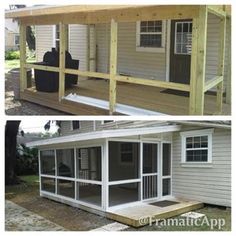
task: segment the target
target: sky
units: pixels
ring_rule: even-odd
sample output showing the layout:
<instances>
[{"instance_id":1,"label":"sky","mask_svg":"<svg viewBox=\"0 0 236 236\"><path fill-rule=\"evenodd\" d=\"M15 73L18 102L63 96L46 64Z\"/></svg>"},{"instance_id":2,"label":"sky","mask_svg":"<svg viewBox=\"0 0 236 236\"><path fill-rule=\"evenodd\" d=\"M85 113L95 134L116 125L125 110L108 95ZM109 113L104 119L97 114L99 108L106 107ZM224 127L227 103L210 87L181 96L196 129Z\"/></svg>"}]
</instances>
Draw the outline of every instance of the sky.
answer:
<instances>
[{"instance_id":1,"label":"sky","mask_svg":"<svg viewBox=\"0 0 236 236\"><path fill-rule=\"evenodd\" d=\"M40 132L44 133L48 131L46 131L44 130L44 126L47 122L49 120L38 120L35 122L29 122L28 118L27 120L22 120L20 126L20 127L25 133ZM49 132L51 133L55 133L57 131L57 127L53 124L50 129Z\"/></svg>"}]
</instances>

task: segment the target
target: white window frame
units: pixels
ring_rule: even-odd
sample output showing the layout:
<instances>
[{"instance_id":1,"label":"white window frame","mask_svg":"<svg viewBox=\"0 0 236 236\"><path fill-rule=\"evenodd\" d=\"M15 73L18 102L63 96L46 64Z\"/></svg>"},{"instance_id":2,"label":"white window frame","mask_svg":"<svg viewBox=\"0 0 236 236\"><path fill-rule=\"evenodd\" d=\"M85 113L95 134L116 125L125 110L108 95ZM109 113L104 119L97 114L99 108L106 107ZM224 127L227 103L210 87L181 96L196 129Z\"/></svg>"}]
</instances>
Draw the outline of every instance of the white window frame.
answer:
<instances>
[{"instance_id":1,"label":"white window frame","mask_svg":"<svg viewBox=\"0 0 236 236\"><path fill-rule=\"evenodd\" d=\"M174 54L179 55L190 55L193 53L184 53L180 52L182 53L177 52L176 44L177 36L177 24L192 23L192 21L178 21L180 22L175 22L175 34L174 38L175 36L174 41Z\"/></svg>"},{"instance_id":2,"label":"white window frame","mask_svg":"<svg viewBox=\"0 0 236 236\"><path fill-rule=\"evenodd\" d=\"M161 43L161 47L146 47L140 46L140 36L141 32L140 31L140 27L141 21L138 21L136 24L136 51L139 52L144 52L161 53L165 53L165 44L166 26L166 21L164 20L162 20L162 31L161 33L153 32L148 32L144 34L161 34L162 38Z\"/></svg>"},{"instance_id":3,"label":"white window frame","mask_svg":"<svg viewBox=\"0 0 236 236\"><path fill-rule=\"evenodd\" d=\"M124 152L122 152L121 148L122 144L129 143L134 143L132 142L120 142L119 145L119 164L125 166L133 166L134 164L134 153L133 153L134 151L132 146L132 152L131 150L132 154L132 160L133 161L129 162L122 161L122 154L124 153L128 153L128 151Z\"/></svg>"},{"instance_id":4,"label":"white window frame","mask_svg":"<svg viewBox=\"0 0 236 236\"><path fill-rule=\"evenodd\" d=\"M182 132L180 133L181 137L182 148L181 157L181 163L185 165L183 166L196 167L201 167L208 164L212 164L212 135L214 131L214 129L204 129L202 130L198 130ZM198 137L200 136L207 136L208 138L208 158L206 162L201 161L195 162L188 162L186 159L186 139L189 137Z\"/></svg>"},{"instance_id":5,"label":"white window frame","mask_svg":"<svg viewBox=\"0 0 236 236\"><path fill-rule=\"evenodd\" d=\"M20 46L18 45L21 43L16 44L16 37L19 37L19 42L20 42L20 38L19 34L15 34L14 37L14 45L16 46Z\"/></svg>"}]
</instances>

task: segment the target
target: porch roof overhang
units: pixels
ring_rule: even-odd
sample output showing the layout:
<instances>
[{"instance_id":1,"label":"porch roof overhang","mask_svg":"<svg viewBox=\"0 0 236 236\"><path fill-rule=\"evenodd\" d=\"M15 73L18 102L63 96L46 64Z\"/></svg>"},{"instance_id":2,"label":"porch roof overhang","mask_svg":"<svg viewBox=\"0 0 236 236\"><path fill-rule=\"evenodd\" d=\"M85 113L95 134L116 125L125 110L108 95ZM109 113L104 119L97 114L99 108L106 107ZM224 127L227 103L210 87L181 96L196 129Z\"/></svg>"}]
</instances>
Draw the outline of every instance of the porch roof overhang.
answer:
<instances>
[{"instance_id":1,"label":"porch roof overhang","mask_svg":"<svg viewBox=\"0 0 236 236\"><path fill-rule=\"evenodd\" d=\"M48 24L55 24L59 22L63 22L65 24L71 24L75 23L79 24L85 24L108 23L113 19L118 22L129 22L143 20L154 20L177 19L181 19L192 18L197 17L199 13L199 9L200 5L67 5L63 6L47 6L18 9L5 12L5 18L13 18L18 20L25 24L31 25ZM211 5L210 9L218 14L224 14L228 12L229 7L224 5Z\"/></svg>"},{"instance_id":2,"label":"porch roof overhang","mask_svg":"<svg viewBox=\"0 0 236 236\"><path fill-rule=\"evenodd\" d=\"M26 144L27 147L41 147L56 144L63 144L67 143L83 141L101 139L111 138L115 138L127 136L143 135L148 134L162 133L178 131L181 129L181 125L175 125L169 124L171 125L165 125L157 127L140 128L124 129L106 130L91 132L86 133L76 134L49 139L45 139L31 142L27 143Z\"/></svg>"}]
</instances>

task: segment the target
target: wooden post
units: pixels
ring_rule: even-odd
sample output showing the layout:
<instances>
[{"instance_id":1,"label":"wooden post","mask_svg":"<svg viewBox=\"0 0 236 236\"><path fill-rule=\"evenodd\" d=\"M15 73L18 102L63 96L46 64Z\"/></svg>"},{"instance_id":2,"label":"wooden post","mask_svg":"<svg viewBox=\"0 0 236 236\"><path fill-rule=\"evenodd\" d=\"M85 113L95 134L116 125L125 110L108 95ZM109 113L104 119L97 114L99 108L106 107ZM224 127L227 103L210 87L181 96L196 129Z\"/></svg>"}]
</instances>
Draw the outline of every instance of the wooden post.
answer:
<instances>
[{"instance_id":1,"label":"wooden post","mask_svg":"<svg viewBox=\"0 0 236 236\"><path fill-rule=\"evenodd\" d=\"M114 19L112 19L111 24L111 30L110 49L110 79L109 98L110 104L109 108L110 114L111 115L115 112L116 100L116 87L117 83L115 79L115 77L117 73L117 42L118 26Z\"/></svg>"},{"instance_id":2,"label":"wooden post","mask_svg":"<svg viewBox=\"0 0 236 236\"><path fill-rule=\"evenodd\" d=\"M207 20L208 16L207 11L207 6L200 6L199 11L199 16L193 19L192 32L192 46L191 63L190 92L189 115L204 115L204 93L205 77L206 55L207 30Z\"/></svg>"},{"instance_id":3,"label":"wooden post","mask_svg":"<svg viewBox=\"0 0 236 236\"><path fill-rule=\"evenodd\" d=\"M25 67L26 61L26 25L20 23L20 91L23 92L27 87L27 71Z\"/></svg>"},{"instance_id":4,"label":"wooden post","mask_svg":"<svg viewBox=\"0 0 236 236\"><path fill-rule=\"evenodd\" d=\"M90 46L91 42L90 44L91 40L90 29L90 25L87 25L87 71L90 71L90 56L91 44Z\"/></svg>"},{"instance_id":5,"label":"wooden post","mask_svg":"<svg viewBox=\"0 0 236 236\"><path fill-rule=\"evenodd\" d=\"M227 29L228 26L229 31L227 32L228 38L227 47L228 45L227 62L227 77L225 77L226 85L226 102L227 104L231 104L231 18L227 18L226 21L227 26L226 29Z\"/></svg>"},{"instance_id":6,"label":"wooden post","mask_svg":"<svg viewBox=\"0 0 236 236\"><path fill-rule=\"evenodd\" d=\"M65 53L66 45L65 47L66 41L66 28L65 24L64 24L60 22L60 50L59 67L59 92L58 90L59 101L61 101L64 96L65 92L65 75L64 71L65 67Z\"/></svg>"},{"instance_id":7,"label":"wooden post","mask_svg":"<svg viewBox=\"0 0 236 236\"><path fill-rule=\"evenodd\" d=\"M218 66L217 75L219 76L223 76L223 80L217 86L217 97L216 101L217 105L217 114L221 114L222 113L223 97L223 90L224 72L224 65L225 51L225 47L226 29L226 17L222 17L220 23L220 29L219 42L218 61Z\"/></svg>"},{"instance_id":8,"label":"wooden post","mask_svg":"<svg viewBox=\"0 0 236 236\"><path fill-rule=\"evenodd\" d=\"M65 50L68 51L69 51L69 25L65 25Z\"/></svg>"}]
</instances>

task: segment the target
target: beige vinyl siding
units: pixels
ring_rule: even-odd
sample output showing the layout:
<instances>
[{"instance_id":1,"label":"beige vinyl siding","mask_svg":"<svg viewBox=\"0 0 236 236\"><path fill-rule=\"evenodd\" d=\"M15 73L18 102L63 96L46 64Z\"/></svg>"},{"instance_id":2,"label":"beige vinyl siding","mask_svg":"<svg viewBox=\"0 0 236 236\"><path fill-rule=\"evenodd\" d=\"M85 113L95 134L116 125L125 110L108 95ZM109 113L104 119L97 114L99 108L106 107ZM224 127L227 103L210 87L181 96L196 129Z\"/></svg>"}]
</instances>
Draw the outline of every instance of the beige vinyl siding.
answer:
<instances>
[{"instance_id":1,"label":"beige vinyl siding","mask_svg":"<svg viewBox=\"0 0 236 236\"><path fill-rule=\"evenodd\" d=\"M90 132L94 131L94 122L92 121L80 121L80 129L72 130L72 126L71 121L62 121L61 126L61 135L66 135L79 133L83 133Z\"/></svg>"},{"instance_id":2,"label":"beige vinyl siding","mask_svg":"<svg viewBox=\"0 0 236 236\"><path fill-rule=\"evenodd\" d=\"M212 204L227 206L231 206L231 135L229 130L223 129L214 129L212 140L212 167L208 168L194 167L181 167L181 140L180 133L174 133L173 138L173 153L172 176L172 192L173 196L196 200L201 201L205 203Z\"/></svg>"},{"instance_id":3,"label":"beige vinyl siding","mask_svg":"<svg viewBox=\"0 0 236 236\"><path fill-rule=\"evenodd\" d=\"M133 76L162 80L166 80L166 64L167 50L163 53L137 52L136 49L136 23L118 23L118 73L127 74ZM209 14L208 21L207 47L206 60L206 81L212 78L217 75L218 55L219 33L219 23L220 21L218 17L212 14ZM97 56L97 67L99 72L109 72L109 46L110 28L109 24L96 24ZM226 41L225 70L225 76L227 76L228 53L229 49L230 27L231 26L227 25ZM164 40L167 41L167 35ZM167 42L165 42L165 47L167 46ZM168 29L166 26L166 34ZM224 83L226 87L226 80Z\"/></svg>"},{"instance_id":4,"label":"beige vinyl siding","mask_svg":"<svg viewBox=\"0 0 236 236\"><path fill-rule=\"evenodd\" d=\"M165 53L136 52L136 22L129 23L125 22L126 23L119 23L118 26L118 73L125 74L138 77L156 79L161 80L165 80L166 72L165 68L166 66L166 57ZM110 28L109 24L100 24L96 26L97 35L98 55L98 72L109 72L109 46Z\"/></svg>"},{"instance_id":5,"label":"beige vinyl siding","mask_svg":"<svg viewBox=\"0 0 236 236\"><path fill-rule=\"evenodd\" d=\"M108 24L96 24L96 35L97 53L97 70L98 72L107 73L109 72L109 46L110 28Z\"/></svg>"},{"instance_id":6,"label":"beige vinyl siding","mask_svg":"<svg viewBox=\"0 0 236 236\"><path fill-rule=\"evenodd\" d=\"M73 24L71 25L69 25L69 51L71 54L73 59L76 59L80 61L79 64L79 69L85 71L87 70L87 47L88 49L87 40L87 26L83 25L79 25Z\"/></svg>"},{"instance_id":7,"label":"beige vinyl siding","mask_svg":"<svg viewBox=\"0 0 236 236\"><path fill-rule=\"evenodd\" d=\"M208 24L207 43L206 64L206 80L208 80L216 76L217 75L218 61L218 57L219 37L219 33L220 18L212 14L208 14ZM224 86L225 88L227 83L226 79L228 74L227 64L228 65L228 55L230 48L229 44L230 42L230 33L231 29L229 25L227 23L226 28L226 37L225 58L225 75Z\"/></svg>"},{"instance_id":8,"label":"beige vinyl siding","mask_svg":"<svg viewBox=\"0 0 236 236\"><path fill-rule=\"evenodd\" d=\"M80 62L79 68L82 70L87 70L87 26L81 25L76 25L72 24L74 25L69 25L69 51L71 54L73 59L77 59L81 61ZM45 25L41 26L36 26L36 57L37 61L42 61L44 53L51 50L51 48L55 46L54 37L55 30L53 25Z\"/></svg>"},{"instance_id":9,"label":"beige vinyl siding","mask_svg":"<svg viewBox=\"0 0 236 236\"><path fill-rule=\"evenodd\" d=\"M43 57L46 51L50 51L53 46L53 31L54 33L53 26L51 25L39 25L35 27L36 35L36 60L38 61L42 61L43 59Z\"/></svg>"}]
</instances>

